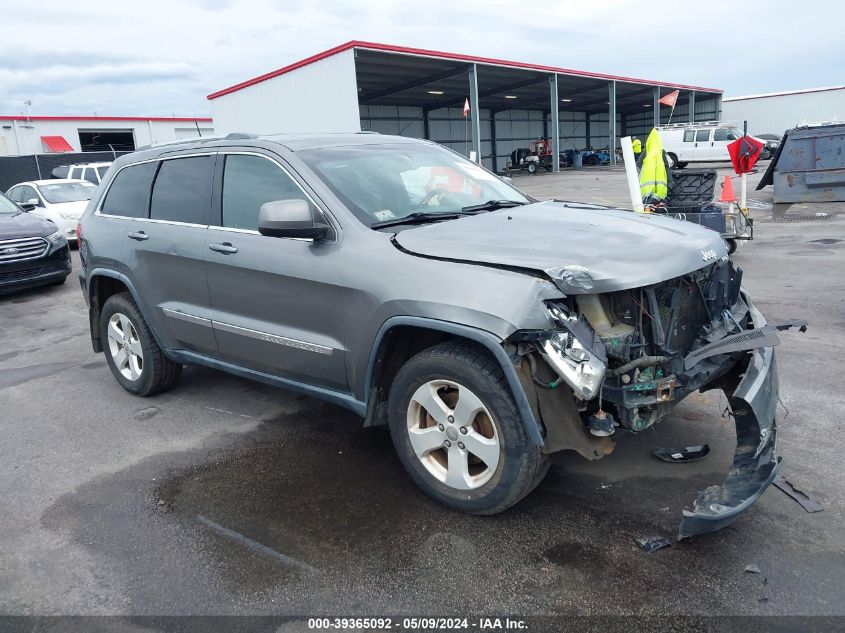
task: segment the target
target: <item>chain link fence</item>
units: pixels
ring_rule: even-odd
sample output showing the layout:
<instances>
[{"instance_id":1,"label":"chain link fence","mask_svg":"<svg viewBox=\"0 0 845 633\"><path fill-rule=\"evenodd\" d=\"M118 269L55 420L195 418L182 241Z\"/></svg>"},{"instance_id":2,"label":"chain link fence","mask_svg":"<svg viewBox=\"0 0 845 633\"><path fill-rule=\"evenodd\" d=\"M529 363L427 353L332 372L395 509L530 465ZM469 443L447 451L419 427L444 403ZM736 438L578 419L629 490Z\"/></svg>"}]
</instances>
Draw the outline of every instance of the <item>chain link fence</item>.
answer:
<instances>
[{"instance_id":1,"label":"chain link fence","mask_svg":"<svg viewBox=\"0 0 845 633\"><path fill-rule=\"evenodd\" d=\"M0 191L5 192L11 187L21 182L52 178L54 169L61 166L76 164L96 162L111 162L117 157L130 152L117 152L105 151L103 152L79 152L55 154L42 154L23 156L0 157Z\"/></svg>"}]
</instances>

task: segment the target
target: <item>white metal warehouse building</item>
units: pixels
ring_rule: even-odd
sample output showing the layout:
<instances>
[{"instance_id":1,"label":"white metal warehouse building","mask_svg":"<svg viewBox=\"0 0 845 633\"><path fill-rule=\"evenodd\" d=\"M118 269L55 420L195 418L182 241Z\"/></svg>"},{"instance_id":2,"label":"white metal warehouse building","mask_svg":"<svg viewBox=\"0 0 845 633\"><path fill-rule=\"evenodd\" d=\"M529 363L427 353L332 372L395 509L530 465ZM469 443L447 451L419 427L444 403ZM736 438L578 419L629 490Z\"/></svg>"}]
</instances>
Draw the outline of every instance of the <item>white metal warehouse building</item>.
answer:
<instances>
[{"instance_id":1,"label":"white metal warehouse building","mask_svg":"<svg viewBox=\"0 0 845 633\"><path fill-rule=\"evenodd\" d=\"M537 138L551 138L555 160L559 150L616 147L620 136L632 134L645 135L656 123L666 123L670 108L658 106L657 99L677 89L680 93L672 122L720 119L722 90L656 81L368 42L352 41L210 95L216 133L247 132L259 134L368 131L430 139L468 155L471 149L490 169L501 170L511 152ZM468 121L463 118L462 107L468 97L471 111Z\"/></svg>"},{"instance_id":2,"label":"white metal warehouse building","mask_svg":"<svg viewBox=\"0 0 845 633\"><path fill-rule=\"evenodd\" d=\"M68 152L127 151L149 144L199 136L211 136L214 132L212 118L161 117L48 116L16 116L0 116L0 156L11 156L62 153Z\"/></svg>"},{"instance_id":3,"label":"white metal warehouse building","mask_svg":"<svg viewBox=\"0 0 845 633\"><path fill-rule=\"evenodd\" d=\"M781 135L787 130L803 124L829 122L845 122L845 86L834 86L829 87L723 98L723 115L725 119L738 123L748 120L749 134L771 133Z\"/></svg>"}]
</instances>

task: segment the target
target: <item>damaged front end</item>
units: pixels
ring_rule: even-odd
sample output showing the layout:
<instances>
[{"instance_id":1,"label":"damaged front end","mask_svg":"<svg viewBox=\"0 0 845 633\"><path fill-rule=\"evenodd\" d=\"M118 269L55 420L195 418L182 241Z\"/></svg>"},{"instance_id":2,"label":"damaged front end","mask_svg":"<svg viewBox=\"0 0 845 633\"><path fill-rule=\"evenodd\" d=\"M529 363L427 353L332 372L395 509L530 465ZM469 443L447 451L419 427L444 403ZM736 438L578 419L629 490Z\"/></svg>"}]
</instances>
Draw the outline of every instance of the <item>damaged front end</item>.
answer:
<instances>
[{"instance_id":1,"label":"damaged front end","mask_svg":"<svg viewBox=\"0 0 845 633\"><path fill-rule=\"evenodd\" d=\"M573 449L590 459L599 459L613 449L612 435L620 428L636 433L651 427L692 391L720 388L726 393L736 425L737 445L733 465L724 483L702 490L691 511L685 511L679 532L679 539L723 528L754 503L776 476L782 461L775 454L777 432L775 418L778 390L774 348L779 342L777 330L806 324L795 322L771 327L741 289L742 273L726 257L698 271L650 286L600 294L582 294L590 289L582 283L578 293L545 304L554 328L544 331L520 331L509 339L525 384L530 386L536 412L546 428L546 451ZM558 389L563 383L571 389Z\"/></svg>"}]
</instances>

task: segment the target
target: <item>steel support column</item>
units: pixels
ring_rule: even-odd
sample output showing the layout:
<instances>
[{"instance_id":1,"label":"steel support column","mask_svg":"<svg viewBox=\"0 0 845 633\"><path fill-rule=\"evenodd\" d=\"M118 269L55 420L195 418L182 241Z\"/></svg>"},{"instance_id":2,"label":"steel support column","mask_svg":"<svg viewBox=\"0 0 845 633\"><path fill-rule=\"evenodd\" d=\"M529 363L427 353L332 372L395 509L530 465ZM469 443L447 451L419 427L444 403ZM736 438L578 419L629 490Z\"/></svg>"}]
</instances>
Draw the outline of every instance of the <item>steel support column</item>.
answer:
<instances>
[{"instance_id":1,"label":"steel support column","mask_svg":"<svg viewBox=\"0 0 845 633\"><path fill-rule=\"evenodd\" d=\"M470 65L469 74L469 89L470 111L470 120L472 143L472 147L476 154L476 162L481 163L481 144L480 121L480 111L477 76L477 67L474 63Z\"/></svg>"},{"instance_id":2,"label":"steel support column","mask_svg":"<svg viewBox=\"0 0 845 633\"><path fill-rule=\"evenodd\" d=\"M497 141L496 134L497 134L496 127L496 121L495 116L497 111L491 109L491 134L490 134L492 158L492 170L494 173L498 173Z\"/></svg>"},{"instance_id":3,"label":"steel support column","mask_svg":"<svg viewBox=\"0 0 845 633\"><path fill-rule=\"evenodd\" d=\"M552 163L554 172L560 171L560 156L559 109L559 103L558 92L557 75L555 74L549 77L551 110L550 114L552 131L551 136Z\"/></svg>"},{"instance_id":4,"label":"steel support column","mask_svg":"<svg viewBox=\"0 0 845 633\"><path fill-rule=\"evenodd\" d=\"M695 90L691 90L689 97L689 117L688 119L690 123L695 123L695 102L696 94Z\"/></svg>"},{"instance_id":5,"label":"steel support column","mask_svg":"<svg viewBox=\"0 0 845 633\"><path fill-rule=\"evenodd\" d=\"M660 97L660 87L654 87L653 92L653 127L659 127L661 121L660 112L660 105L659 101Z\"/></svg>"},{"instance_id":6,"label":"steel support column","mask_svg":"<svg viewBox=\"0 0 845 633\"><path fill-rule=\"evenodd\" d=\"M423 108L423 135L425 140L430 140L430 121L429 116L430 110L427 108Z\"/></svg>"},{"instance_id":7,"label":"steel support column","mask_svg":"<svg viewBox=\"0 0 845 633\"><path fill-rule=\"evenodd\" d=\"M585 111L585 149L592 149L591 134L591 113Z\"/></svg>"},{"instance_id":8,"label":"steel support column","mask_svg":"<svg viewBox=\"0 0 845 633\"><path fill-rule=\"evenodd\" d=\"M722 115L722 93L716 95L715 116L716 121L721 121Z\"/></svg>"},{"instance_id":9,"label":"steel support column","mask_svg":"<svg viewBox=\"0 0 845 633\"><path fill-rule=\"evenodd\" d=\"M610 165L616 165L616 156L615 152L616 146L617 129L616 94L616 82L613 80L609 82L609 98L608 123L609 145Z\"/></svg>"}]
</instances>

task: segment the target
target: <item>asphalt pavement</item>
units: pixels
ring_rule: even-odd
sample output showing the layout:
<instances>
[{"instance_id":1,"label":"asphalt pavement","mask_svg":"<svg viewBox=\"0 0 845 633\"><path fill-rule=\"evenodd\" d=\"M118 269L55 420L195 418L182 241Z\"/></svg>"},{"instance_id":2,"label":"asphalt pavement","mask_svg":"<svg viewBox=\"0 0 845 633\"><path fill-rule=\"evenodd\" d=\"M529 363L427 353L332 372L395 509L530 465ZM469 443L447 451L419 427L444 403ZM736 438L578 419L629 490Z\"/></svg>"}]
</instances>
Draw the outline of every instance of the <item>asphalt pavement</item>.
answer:
<instances>
[{"instance_id":1,"label":"asphalt pavement","mask_svg":"<svg viewBox=\"0 0 845 633\"><path fill-rule=\"evenodd\" d=\"M821 221L773 222L770 191L752 193L756 237L734 256L756 305L771 319L806 318L811 323L807 333L784 332L778 352L781 396L779 445L786 478L822 504L825 511L812 514L774 487L732 527L648 554L637 547L636 538L673 535L680 513L703 487L722 481L733 455L734 436L723 395L692 395L654 429L620 437L616 451L601 462L587 462L574 454L557 454L545 483L517 506L498 517L473 517L446 510L419 492L399 464L385 429L362 429L360 419L337 407L207 369L188 366L174 391L144 400L123 391L90 345L86 310L74 272L65 285L0 298L0 613L24 615L327 614L661 614L845 615L845 542L841 364L845 354L845 215L837 215L844 205L824 205L833 218ZM516 185L538 196L624 205L626 186L621 169L590 168L575 172L515 177ZM650 456L654 447L706 443L713 449L707 460L669 465Z\"/></svg>"}]
</instances>

